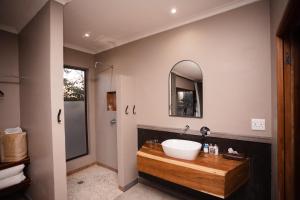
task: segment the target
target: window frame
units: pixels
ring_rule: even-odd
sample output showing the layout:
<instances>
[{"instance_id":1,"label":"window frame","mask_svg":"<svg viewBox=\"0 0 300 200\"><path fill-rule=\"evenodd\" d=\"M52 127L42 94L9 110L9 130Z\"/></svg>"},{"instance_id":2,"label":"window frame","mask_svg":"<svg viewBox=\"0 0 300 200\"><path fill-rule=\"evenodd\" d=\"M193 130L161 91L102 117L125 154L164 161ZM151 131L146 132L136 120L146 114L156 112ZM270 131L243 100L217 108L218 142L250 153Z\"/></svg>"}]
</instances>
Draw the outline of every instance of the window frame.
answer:
<instances>
[{"instance_id":1,"label":"window frame","mask_svg":"<svg viewBox=\"0 0 300 200\"><path fill-rule=\"evenodd\" d=\"M85 96L84 94L85 108L85 127L86 145L86 152L83 154L82 154L72 157L68 159L66 159L67 162L75 159L89 155L89 143L88 118L88 108L87 104L88 100L88 69L86 68L69 65L64 65L63 68L64 70L65 68L68 69L79 70L84 72L84 90Z\"/></svg>"}]
</instances>

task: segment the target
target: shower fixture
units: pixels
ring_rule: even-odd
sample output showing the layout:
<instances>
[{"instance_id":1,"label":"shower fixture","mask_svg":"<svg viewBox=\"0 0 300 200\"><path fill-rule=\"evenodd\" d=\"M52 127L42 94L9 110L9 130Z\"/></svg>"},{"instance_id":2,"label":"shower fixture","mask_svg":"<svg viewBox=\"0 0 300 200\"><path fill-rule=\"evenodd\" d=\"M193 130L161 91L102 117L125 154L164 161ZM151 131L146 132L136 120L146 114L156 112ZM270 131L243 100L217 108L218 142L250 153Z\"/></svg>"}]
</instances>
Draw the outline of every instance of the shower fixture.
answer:
<instances>
[{"instance_id":1,"label":"shower fixture","mask_svg":"<svg viewBox=\"0 0 300 200\"><path fill-rule=\"evenodd\" d=\"M95 68L96 69L97 69L97 65L98 65L102 66L107 67L104 71L107 69L112 68L113 68L113 65L111 65L104 63L100 61L96 61L94 66Z\"/></svg>"},{"instance_id":2,"label":"shower fixture","mask_svg":"<svg viewBox=\"0 0 300 200\"><path fill-rule=\"evenodd\" d=\"M104 68L100 71L97 72L100 73L101 73L110 69L111 69L110 84L110 91L112 91L113 74L114 72L113 73L114 69L114 65L110 65L102 62L100 61L96 61L94 66L95 68L96 69L97 69L97 65L103 66Z\"/></svg>"}]
</instances>

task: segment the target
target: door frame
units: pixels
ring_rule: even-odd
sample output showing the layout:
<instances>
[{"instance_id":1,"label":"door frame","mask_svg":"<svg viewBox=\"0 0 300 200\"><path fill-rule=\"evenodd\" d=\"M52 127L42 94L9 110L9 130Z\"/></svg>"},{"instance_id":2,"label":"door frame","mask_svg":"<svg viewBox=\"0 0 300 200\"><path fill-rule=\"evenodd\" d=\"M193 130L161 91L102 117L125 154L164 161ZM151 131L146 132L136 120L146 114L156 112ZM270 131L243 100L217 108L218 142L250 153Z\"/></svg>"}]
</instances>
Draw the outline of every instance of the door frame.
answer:
<instances>
[{"instance_id":1,"label":"door frame","mask_svg":"<svg viewBox=\"0 0 300 200\"><path fill-rule=\"evenodd\" d=\"M83 67L79 67L65 64L63 67L63 69L68 68L66 69L71 69L84 71L84 75L85 95L85 123L86 141L87 151L83 154L72 157L73 158L66 159L66 162L74 160L78 158L83 157L87 155L89 155L90 151L89 142L89 133L88 114L88 95L88 69Z\"/></svg>"},{"instance_id":2,"label":"door frame","mask_svg":"<svg viewBox=\"0 0 300 200\"><path fill-rule=\"evenodd\" d=\"M296 188L295 189L297 179L296 166L296 155L297 157L296 148L299 148L300 143L297 146L297 136L295 131L297 126L295 115L295 106L297 99L295 95L296 91L294 83L299 80L295 79L295 67L299 68L299 63L294 63L296 56L294 50L299 52L299 44L295 43L290 34L299 28L300 16L300 4L299 0L290 0L288 3L276 35L276 59L277 81L277 157L278 171L277 200L292 200L297 199ZM297 49L292 46L297 45Z\"/></svg>"}]
</instances>

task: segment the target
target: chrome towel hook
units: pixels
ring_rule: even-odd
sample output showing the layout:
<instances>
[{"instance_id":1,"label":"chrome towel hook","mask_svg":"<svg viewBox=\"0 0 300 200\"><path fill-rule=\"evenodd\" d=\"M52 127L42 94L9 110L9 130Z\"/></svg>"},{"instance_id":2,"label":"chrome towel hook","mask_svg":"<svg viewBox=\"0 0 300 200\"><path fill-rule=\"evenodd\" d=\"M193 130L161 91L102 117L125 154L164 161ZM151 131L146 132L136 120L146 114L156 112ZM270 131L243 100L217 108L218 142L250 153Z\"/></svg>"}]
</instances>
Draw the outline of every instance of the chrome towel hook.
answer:
<instances>
[{"instance_id":1,"label":"chrome towel hook","mask_svg":"<svg viewBox=\"0 0 300 200\"><path fill-rule=\"evenodd\" d=\"M136 106L134 104L133 109L133 115L136 115L135 108Z\"/></svg>"},{"instance_id":2,"label":"chrome towel hook","mask_svg":"<svg viewBox=\"0 0 300 200\"><path fill-rule=\"evenodd\" d=\"M0 97L4 97L5 96L3 91L0 90Z\"/></svg>"}]
</instances>

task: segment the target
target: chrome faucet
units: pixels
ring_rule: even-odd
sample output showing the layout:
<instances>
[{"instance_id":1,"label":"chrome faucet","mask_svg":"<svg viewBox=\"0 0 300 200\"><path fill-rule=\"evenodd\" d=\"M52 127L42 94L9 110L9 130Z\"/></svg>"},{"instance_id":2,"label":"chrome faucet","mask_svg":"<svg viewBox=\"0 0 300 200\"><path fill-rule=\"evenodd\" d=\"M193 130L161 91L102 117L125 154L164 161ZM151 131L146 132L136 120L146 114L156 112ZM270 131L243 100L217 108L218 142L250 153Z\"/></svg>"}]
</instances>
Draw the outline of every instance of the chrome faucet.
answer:
<instances>
[{"instance_id":1,"label":"chrome faucet","mask_svg":"<svg viewBox=\"0 0 300 200\"><path fill-rule=\"evenodd\" d=\"M200 130L201 136L206 137L204 136L210 135L210 129L208 127L204 126L203 127L202 126Z\"/></svg>"},{"instance_id":2,"label":"chrome faucet","mask_svg":"<svg viewBox=\"0 0 300 200\"><path fill-rule=\"evenodd\" d=\"M186 125L184 129L183 130L183 134L185 134L188 130L190 128L189 125Z\"/></svg>"}]
</instances>

